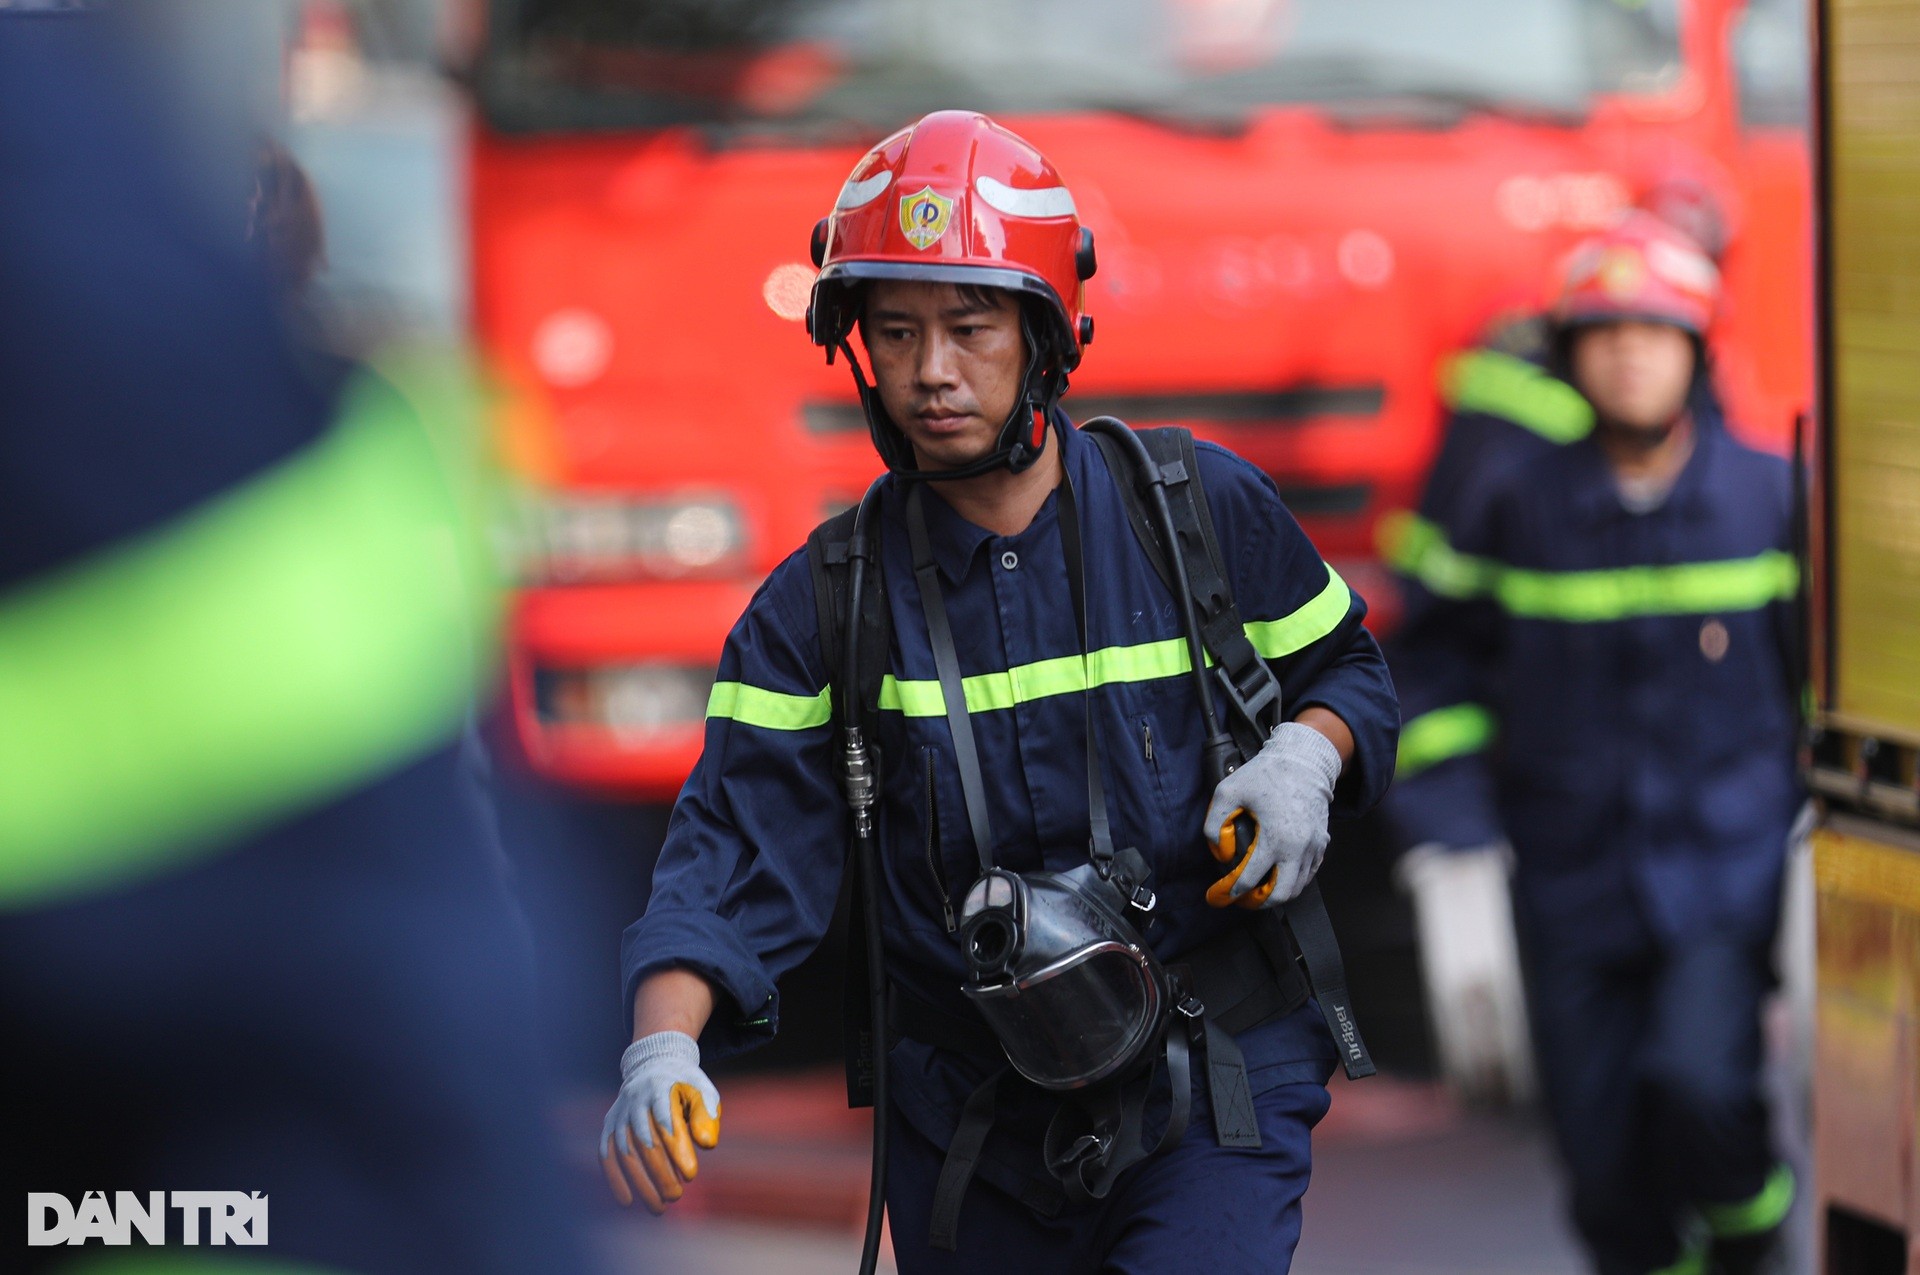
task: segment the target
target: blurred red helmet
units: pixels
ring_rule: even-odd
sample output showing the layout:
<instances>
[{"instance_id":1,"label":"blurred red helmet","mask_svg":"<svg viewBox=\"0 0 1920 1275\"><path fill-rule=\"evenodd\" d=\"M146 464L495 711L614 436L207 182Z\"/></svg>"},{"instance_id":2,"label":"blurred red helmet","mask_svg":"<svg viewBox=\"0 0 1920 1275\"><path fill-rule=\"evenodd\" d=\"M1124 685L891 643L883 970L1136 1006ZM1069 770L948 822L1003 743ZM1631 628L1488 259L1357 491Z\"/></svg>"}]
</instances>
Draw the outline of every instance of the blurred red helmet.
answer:
<instances>
[{"instance_id":1,"label":"blurred red helmet","mask_svg":"<svg viewBox=\"0 0 1920 1275\"><path fill-rule=\"evenodd\" d=\"M1657 176L1640 195L1636 205L1687 235L1716 263L1724 258L1732 233L1726 202L1704 176L1676 168Z\"/></svg>"},{"instance_id":2,"label":"blurred red helmet","mask_svg":"<svg viewBox=\"0 0 1920 1275\"><path fill-rule=\"evenodd\" d=\"M857 162L829 214L814 227L812 253L819 270L808 315L808 332L829 354L843 349L858 317L862 285L881 280L925 281L1006 289L1020 299L1030 355L1024 392L991 458L941 477L962 477L1004 465L1019 471L1032 463L1044 446L1045 421L1092 336L1092 319L1084 313L1085 282L1096 269L1092 234L1081 225L1074 200L1057 171L1034 146L978 113L940 110L884 140ZM911 475L912 452L854 365L877 448L892 470Z\"/></svg>"},{"instance_id":3,"label":"blurred red helmet","mask_svg":"<svg viewBox=\"0 0 1920 1275\"><path fill-rule=\"evenodd\" d=\"M1579 244L1567 258L1554 316L1563 331L1586 325L1635 319L1676 326L1704 340L1719 301L1720 285L1718 268L1696 242L1666 222L1644 211L1631 211L1611 228Z\"/></svg>"}]
</instances>

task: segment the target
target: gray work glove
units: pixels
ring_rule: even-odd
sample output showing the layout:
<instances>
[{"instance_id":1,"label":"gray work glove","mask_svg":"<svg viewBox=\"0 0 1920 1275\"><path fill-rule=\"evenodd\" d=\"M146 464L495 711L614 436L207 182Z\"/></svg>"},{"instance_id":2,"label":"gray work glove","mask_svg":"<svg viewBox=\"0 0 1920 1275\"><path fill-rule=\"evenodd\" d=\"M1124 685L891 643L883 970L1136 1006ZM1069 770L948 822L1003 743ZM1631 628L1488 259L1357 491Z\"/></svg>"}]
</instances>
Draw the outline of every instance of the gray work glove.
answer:
<instances>
[{"instance_id":1,"label":"gray work glove","mask_svg":"<svg viewBox=\"0 0 1920 1275\"><path fill-rule=\"evenodd\" d=\"M710 1149L718 1145L720 1095L701 1068L697 1041L681 1031L659 1031L643 1037L629 1046L621 1060L622 1085L603 1125L599 1151L610 1186L622 1205L631 1205L636 1194L655 1215L664 1211L666 1203L679 1199L697 1171L696 1147Z\"/></svg>"},{"instance_id":2,"label":"gray work glove","mask_svg":"<svg viewBox=\"0 0 1920 1275\"><path fill-rule=\"evenodd\" d=\"M1429 842L1407 851L1395 869L1395 880L1412 898L1428 1009L1443 1073L1457 1095L1473 1106L1525 1105L1535 1094L1533 1058L1509 886L1512 853L1504 842L1460 849Z\"/></svg>"},{"instance_id":3,"label":"gray work glove","mask_svg":"<svg viewBox=\"0 0 1920 1275\"><path fill-rule=\"evenodd\" d=\"M1278 725L1263 750L1219 783L1205 817L1204 831L1217 860L1234 866L1206 892L1207 901L1214 906L1271 907L1292 899L1302 892L1321 866L1329 839L1328 813L1342 764L1335 746L1320 732L1294 721ZM1251 847L1241 845L1233 821L1244 812L1256 825Z\"/></svg>"}]
</instances>

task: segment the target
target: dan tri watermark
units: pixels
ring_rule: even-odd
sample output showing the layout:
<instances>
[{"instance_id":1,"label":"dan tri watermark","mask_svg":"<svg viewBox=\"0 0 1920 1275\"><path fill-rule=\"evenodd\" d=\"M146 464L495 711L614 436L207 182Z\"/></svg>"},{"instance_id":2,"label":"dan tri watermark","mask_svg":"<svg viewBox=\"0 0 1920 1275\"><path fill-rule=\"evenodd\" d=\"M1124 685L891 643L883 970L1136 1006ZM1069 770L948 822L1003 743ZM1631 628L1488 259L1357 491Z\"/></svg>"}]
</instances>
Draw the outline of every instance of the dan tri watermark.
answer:
<instances>
[{"instance_id":1,"label":"dan tri watermark","mask_svg":"<svg viewBox=\"0 0 1920 1275\"><path fill-rule=\"evenodd\" d=\"M178 1212L180 1242L189 1245L209 1244L264 1245L268 1244L268 1198L265 1194L233 1191L115 1192L111 1200L102 1191L91 1191L76 1203L61 1193L27 1192L27 1242L29 1246L82 1245L96 1239L107 1245L129 1245L139 1241L153 1246L167 1243L168 1211Z\"/></svg>"}]
</instances>

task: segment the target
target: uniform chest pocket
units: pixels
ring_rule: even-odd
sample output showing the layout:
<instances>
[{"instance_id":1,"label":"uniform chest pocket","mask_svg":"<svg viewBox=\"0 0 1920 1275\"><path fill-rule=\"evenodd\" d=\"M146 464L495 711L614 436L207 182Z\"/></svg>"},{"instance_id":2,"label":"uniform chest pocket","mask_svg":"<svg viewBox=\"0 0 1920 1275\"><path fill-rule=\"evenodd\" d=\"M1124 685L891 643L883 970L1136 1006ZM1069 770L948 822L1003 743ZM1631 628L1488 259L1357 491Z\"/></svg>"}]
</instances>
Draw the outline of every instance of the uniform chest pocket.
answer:
<instances>
[{"instance_id":1,"label":"uniform chest pocket","mask_svg":"<svg viewBox=\"0 0 1920 1275\"><path fill-rule=\"evenodd\" d=\"M1143 783L1129 784L1122 777L1113 807L1140 850L1155 867L1156 875L1163 877L1181 860L1180 847L1198 842L1197 816L1184 820L1170 771L1175 754L1155 714L1129 714L1126 748L1134 754ZM1190 821L1194 828L1180 826Z\"/></svg>"}]
</instances>

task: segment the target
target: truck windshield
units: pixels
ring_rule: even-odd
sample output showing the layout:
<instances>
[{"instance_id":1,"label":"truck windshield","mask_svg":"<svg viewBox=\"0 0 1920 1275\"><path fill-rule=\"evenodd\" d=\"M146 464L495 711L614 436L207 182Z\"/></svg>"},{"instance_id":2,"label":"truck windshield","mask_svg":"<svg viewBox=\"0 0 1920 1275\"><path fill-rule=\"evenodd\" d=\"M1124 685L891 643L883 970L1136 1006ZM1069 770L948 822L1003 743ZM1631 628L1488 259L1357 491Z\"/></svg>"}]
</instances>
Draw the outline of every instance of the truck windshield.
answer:
<instances>
[{"instance_id":1,"label":"truck windshield","mask_svg":"<svg viewBox=\"0 0 1920 1275\"><path fill-rule=\"evenodd\" d=\"M1341 111L1447 118L1482 110L1553 116L1579 116L1595 93L1658 91L1680 75L1677 0L1191 0L573 0L493 0L490 43L478 69L481 97L496 126L510 131L642 128L686 124L757 133L869 134L934 109L958 105L1007 114L1100 110L1135 114L1173 124L1232 128L1263 104L1316 103Z\"/></svg>"}]
</instances>

